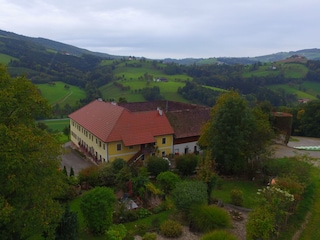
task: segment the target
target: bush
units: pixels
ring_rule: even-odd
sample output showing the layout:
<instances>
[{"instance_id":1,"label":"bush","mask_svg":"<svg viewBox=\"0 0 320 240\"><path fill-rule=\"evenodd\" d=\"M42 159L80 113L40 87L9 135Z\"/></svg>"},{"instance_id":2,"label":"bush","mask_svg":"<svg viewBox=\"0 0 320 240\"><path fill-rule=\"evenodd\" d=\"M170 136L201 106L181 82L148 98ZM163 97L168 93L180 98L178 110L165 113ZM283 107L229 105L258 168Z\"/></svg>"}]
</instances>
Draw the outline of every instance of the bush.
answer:
<instances>
[{"instance_id":1,"label":"bush","mask_svg":"<svg viewBox=\"0 0 320 240\"><path fill-rule=\"evenodd\" d=\"M206 204L208 201L207 189L207 185L203 182L199 181L185 181L177 183L175 189L171 192L171 196L178 210L188 210L192 205L197 204Z\"/></svg>"},{"instance_id":2,"label":"bush","mask_svg":"<svg viewBox=\"0 0 320 240\"><path fill-rule=\"evenodd\" d=\"M147 168L149 173L153 176L157 176L162 172L168 171L169 169L169 163L165 160L162 158L154 156L153 156L149 158L147 162Z\"/></svg>"},{"instance_id":3,"label":"bush","mask_svg":"<svg viewBox=\"0 0 320 240\"><path fill-rule=\"evenodd\" d=\"M151 212L148 210L144 208L140 208L136 210L137 214L139 219L145 218L151 215Z\"/></svg>"},{"instance_id":4,"label":"bush","mask_svg":"<svg viewBox=\"0 0 320 240\"><path fill-rule=\"evenodd\" d=\"M237 237L230 233L224 230L217 230L202 236L203 237L199 240L237 240Z\"/></svg>"},{"instance_id":5,"label":"bush","mask_svg":"<svg viewBox=\"0 0 320 240\"><path fill-rule=\"evenodd\" d=\"M176 165L176 167L182 175L187 176L193 175L195 172L198 162L198 156L194 154L185 154L187 155L182 155L178 157L175 159Z\"/></svg>"},{"instance_id":6,"label":"bush","mask_svg":"<svg viewBox=\"0 0 320 240\"><path fill-rule=\"evenodd\" d=\"M161 186L162 190L166 193L168 193L175 188L176 183L180 181L180 177L176 174L172 172L168 171L164 172L162 172L156 177L157 181Z\"/></svg>"},{"instance_id":7,"label":"bush","mask_svg":"<svg viewBox=\"0 0 320 240\"><path fill-rule=\"evenodd\" d=\"M91 186L94 187L99 185L99 176L98 172L99 168L96 166L90 166L92 167L85 168L81 170L78 174L78 178L80 182L81 183L85 182Z\"/></svg>"},{"instance_id":8,"label":"bush","mask_svg":"<svg viewBox=\"0 0 320 240\"><path fill-rule=\"evenodd\" d=\"M264 207L255 208L255 209L249 213L248 220L246 225L247 237L248 240L263 239L263 240L272 239L272 237L275 237L274 234L276 231L275 227L276 221L275 216L271 211Z\"/></svg>"},{"instance_id":9,"label":"bush","mask_svg":"<svg viewBox=\"0 0 320 240\"><path fill-rule=\"evenodd\" d=\"M124 159L120 158L116 158L111 164L113 169L115 173L117 173L123 168L126 166L127 166L127 162Z\"/></svg>"},{"instance_id":10,"label":"bush","mask_svg":"<svg viewBox=\"0 0 320 240\"><path fill-rule=\"evenodd\" d=\"M176 238L182 235L182 228L181 224L175 221L171 220L165 220L160 226L160 230L161 234L165 236L166 237L172 238Z\"/></svg>"},{"instance_id":11,"label":"bush","mask_svg":"<svg viewBox=\"0 0 320 240\"><path fill-rule=\"evenodd\" d=\"M231 189L230 195L231 199L231 203L238 206L242 206L243 202L243 193L242 191L237 189L233 189L232 191Z\"/></svg>"},{"instance_id":12,"label":"bush","mask_svg":"<svg viewBox=\"0 0 320 240\"><path fill-rule=\"evenodd\" d=\"M190 222L191 230L202 232L209 232L215 229L227 228L227 227L231 226L231 218L229 214L223 209L216 206L211 205L196 205L192 207L191 206L190 211L188 216Z\"/></svg>"},{"instance_id":13,"label":"bush","mask_svg":"<svg viewBox=\"0 0 320 240\"><path fill-rule=\"evenodd\" d=\"M87 226L90 231L95 234L104 234L106 229L112 225L112 221L114 208L114 204L116 200L113 190L111 188L103 187L97 187L87 192L81 199L80 207Z\"/></svg>"},{"instance_id":14,"label":"bush","mask_svg":"<svg viewBox=\"0 0 320 240\"><path fill-rule=\"evenodd\" d=\"M156 240L157 239L157 235L154 233L150 233L148 232L144 234L142 238L142 240Z\"/></svg>"},{"instance_id":15,"label":"bush","mask_svg":"<svg viewBox=\"0 0 320 240\"><path fill-rule=\"evenodd\" d=\"M106 232L107 240L120 240L124 239L127 233L127 231L126 227L122 224L117 224L119 225L114 225L110 226L110 227Z\"/></svg>"}]
</instances>

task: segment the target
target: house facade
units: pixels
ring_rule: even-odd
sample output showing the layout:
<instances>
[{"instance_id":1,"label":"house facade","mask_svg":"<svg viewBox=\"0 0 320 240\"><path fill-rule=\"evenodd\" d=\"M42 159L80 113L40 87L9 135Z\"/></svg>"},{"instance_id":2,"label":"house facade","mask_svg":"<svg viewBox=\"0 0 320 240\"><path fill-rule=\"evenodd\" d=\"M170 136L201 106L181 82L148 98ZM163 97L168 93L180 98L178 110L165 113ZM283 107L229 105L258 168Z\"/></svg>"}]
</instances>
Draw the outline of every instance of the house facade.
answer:
<instances>
[{"instance_id":1,"label":"house facade","mask_svg":"<svg viewBox=\"0 0 320 240\"><path fill-rule=\"evenodd\" d=\"M70 121L70 132L72 145L80 150L97 162L107 162L112 161L117 158L121 158L127 161L133 161L139 159L143 159L151 155L168 155L172 153L173 145L173 130L167 118L160 109L151 111L135 112L131 112L127 109L116 104L100 100L96 100L74 112L69 115Z\"/></svg>"}]
</instances>

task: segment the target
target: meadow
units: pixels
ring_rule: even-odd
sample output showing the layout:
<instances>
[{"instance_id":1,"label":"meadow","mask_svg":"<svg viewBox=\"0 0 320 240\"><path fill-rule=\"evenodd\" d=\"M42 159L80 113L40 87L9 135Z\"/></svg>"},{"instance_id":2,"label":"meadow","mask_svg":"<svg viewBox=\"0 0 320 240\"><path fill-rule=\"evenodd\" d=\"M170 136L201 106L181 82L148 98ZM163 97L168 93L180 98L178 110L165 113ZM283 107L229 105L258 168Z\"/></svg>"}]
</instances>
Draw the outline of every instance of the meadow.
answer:
<instances>
[{"instance_id":1,"label":"meadow","mask_svg":"<svg viewBox=\"0 0 320 240\"><path fill-rule=\"evenodd\" d=\"M268 85L267 87L272 90L274 90L283 89L286 93L295 94L296 94L299 99L303 98L307 98L313 100L317 99L317 96L320 92L320 83L315 82L305 81L300 84L290 83L286 84L282 84Z\"/></svg>"},{"instance_id":2,"label":"meadow","mask_svg":"<svg viewBox=\"0 0 320 240\"><path fill-rule=\"evenodd\" d=\"M44 84L36 84L37 88L41 91L42 96L48 100L49 104L53 106L57 104L59 104L62 108L65 104L69 104L71 106L75 105L81 98L85 98L86 94L85 91L75 86L69 85L68 84L69 88L65 88L66 83L60 82L55 82L55 84L54 85Z\"/></svg>"},{"instance_id":3,"label":"meadow","mask_svg":"<svg viewBox=\"0 0 320 240\"><path fill-rule=\"evenodd\" d=\"M289 63L277 62L275 63L266 63L259 67L257 70L251 71L248 69L243 73L243 77L250 77L254 76L258 77L271 76L277 76L281 74L286 78L297 79L301 79L305 77L308 71L308 69L305 65L297 63Z\"/></svg>"},{"instance_id":4,"label":"meadow","mask_svg":"<svg viewBox=\"0 0 320 240\"><path fill-rule=\"evenodd\" d=\"M18 59L8 55L0 53L0 64L7 65L9 63L10 63L11 60L18 60Z\"/></svg>"}]
</instances>

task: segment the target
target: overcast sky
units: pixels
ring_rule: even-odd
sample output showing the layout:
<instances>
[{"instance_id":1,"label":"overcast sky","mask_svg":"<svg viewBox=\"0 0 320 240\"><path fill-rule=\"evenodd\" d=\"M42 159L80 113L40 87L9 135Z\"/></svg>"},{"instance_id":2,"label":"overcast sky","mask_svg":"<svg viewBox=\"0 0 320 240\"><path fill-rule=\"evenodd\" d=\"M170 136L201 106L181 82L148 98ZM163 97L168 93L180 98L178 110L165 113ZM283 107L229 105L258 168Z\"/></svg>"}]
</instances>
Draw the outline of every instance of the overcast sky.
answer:
<instances>
[{"instance_id":1,"label":"overcast sky","mask_svg":"<svg viewBox=\"0 0 320 240\"><path fill-rule=\"evenodd\" d=\"M32 37L42 37L94 51L108 53L114 55L120 55L153 58L181 58L192 57L196 58L223 57L252 57L281 52L293 51L311 48L320 48L320 0L199 0L195 1L181 0L60 0L0 0L0 29Z\"/></svg>"}]
</instances>

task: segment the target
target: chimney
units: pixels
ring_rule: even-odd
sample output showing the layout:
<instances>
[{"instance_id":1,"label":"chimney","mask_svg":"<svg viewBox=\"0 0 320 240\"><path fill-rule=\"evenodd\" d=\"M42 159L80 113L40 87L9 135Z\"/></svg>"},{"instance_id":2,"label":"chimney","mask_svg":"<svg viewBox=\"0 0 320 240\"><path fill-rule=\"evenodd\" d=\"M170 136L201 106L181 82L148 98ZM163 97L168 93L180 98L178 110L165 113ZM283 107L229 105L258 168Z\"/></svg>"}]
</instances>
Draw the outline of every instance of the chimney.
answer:
<instances>
[{"instance_id":1,"label":"chimney","mask_svg":"<svg viewBox=\"0 0 320 240\"><path fill-rule=\"evenodd\" d=\"M157 107L157 110L160 116L162 116L162 111L160 107Z\"/></svg>"}]
</instances>

